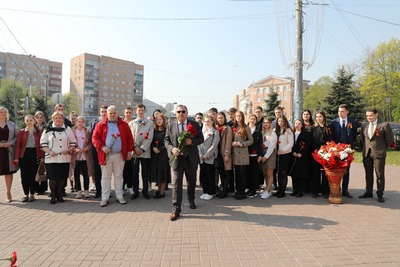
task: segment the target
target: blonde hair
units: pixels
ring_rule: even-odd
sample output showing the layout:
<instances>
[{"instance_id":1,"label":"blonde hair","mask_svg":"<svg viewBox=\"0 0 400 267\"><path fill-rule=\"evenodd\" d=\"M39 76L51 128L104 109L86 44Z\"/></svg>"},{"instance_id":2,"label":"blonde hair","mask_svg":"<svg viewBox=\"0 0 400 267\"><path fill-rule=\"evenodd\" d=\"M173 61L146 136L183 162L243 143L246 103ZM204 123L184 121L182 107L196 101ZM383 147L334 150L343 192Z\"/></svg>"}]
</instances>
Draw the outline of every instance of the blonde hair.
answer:
<instances>
[{"instance_id":1,"label":"blonde hair","mask_svg":"<svg viewBox=\"0 0 400 267\"><path fill-rule=\"evenodd\" d=\"M6 117L6 121L10 120L9 119L10 113L9 115L9 110L5 107L0 106L0 110L5 110L7 115Z\"/></svg>"},{"instance_id":2,"label":"blonde hair","mask_svg":"<svg viewBox=\"0 0 400 267\"><path fill-rule=\"evenodd\" d=\"M63 119L65 119L65 117L63 113L59 112L58 113L57 111L53 113L51 117L52 119L53 120L55 116L59 115L62 116Z\"/></svg>"}]
</instances>

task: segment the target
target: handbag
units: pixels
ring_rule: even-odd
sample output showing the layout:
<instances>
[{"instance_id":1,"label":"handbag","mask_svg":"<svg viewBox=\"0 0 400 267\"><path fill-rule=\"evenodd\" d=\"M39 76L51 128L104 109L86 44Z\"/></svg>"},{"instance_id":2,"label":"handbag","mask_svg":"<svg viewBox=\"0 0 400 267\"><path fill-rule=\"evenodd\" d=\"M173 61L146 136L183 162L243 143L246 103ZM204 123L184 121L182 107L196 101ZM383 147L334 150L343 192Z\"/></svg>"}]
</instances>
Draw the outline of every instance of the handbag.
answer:
<instances>
[{"instance_id":1,"label":"handbag","mask_svg":"<svg viewBox=\"0 0 400 267\"><path fill-rule=\"evenodd\" d=\"M44 162L40 162L39 165L35 178L35 181L38 182L42 182L47 180L46 173L45 166Z\"/></svg>"}]
</instances>

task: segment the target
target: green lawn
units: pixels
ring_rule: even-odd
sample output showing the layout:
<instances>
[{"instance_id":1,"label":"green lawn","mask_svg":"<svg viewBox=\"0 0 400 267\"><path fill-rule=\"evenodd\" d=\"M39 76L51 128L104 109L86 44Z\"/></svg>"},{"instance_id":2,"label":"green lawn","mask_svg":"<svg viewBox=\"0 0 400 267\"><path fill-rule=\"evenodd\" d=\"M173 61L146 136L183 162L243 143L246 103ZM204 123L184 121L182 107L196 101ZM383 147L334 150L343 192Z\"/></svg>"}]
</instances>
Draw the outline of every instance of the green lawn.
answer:
<instances>
[{"instance_id":1,"label":"green lawn","mask_svg":"<svg viewBox=\"0 0 400 267\"><path fill-rule=\"evenodd\" d=\"M387 154L386 163L388 165L393 165L400 166L400 151L389 150ZM355 152L355 162L362 163L362 156L361 152Z\"/></svg>"}]
</instances>

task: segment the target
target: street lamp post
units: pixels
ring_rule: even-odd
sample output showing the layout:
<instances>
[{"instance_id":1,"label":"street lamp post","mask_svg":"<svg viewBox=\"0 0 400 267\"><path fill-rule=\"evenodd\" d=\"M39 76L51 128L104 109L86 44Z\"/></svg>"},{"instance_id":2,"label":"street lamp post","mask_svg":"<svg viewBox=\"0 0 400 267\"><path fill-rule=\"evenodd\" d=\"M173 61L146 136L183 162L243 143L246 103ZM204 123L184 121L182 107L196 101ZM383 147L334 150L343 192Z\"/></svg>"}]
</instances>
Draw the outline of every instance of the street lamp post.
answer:
<instances>
[{"instance_id":1,"label":"street lamp post","mask_svg":"<svg viewBox=\"0 0 400 267\"><path fill-rule=\"evenodd\" d=\"M14 78L14 83L13 94L14 110L14 118L15 122L17 118L17 103L16 99L17 95L16 88L16 79L18 78L19 74L16 74Z\"/></svg>"}]
</instances>

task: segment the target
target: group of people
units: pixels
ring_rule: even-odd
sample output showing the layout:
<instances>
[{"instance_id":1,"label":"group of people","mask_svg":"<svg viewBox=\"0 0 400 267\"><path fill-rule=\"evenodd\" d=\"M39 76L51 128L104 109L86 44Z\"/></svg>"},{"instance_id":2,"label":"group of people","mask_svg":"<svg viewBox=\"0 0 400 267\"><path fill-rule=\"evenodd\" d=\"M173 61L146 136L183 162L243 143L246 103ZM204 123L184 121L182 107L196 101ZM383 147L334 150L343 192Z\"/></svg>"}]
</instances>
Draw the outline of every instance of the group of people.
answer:
<instances>
[{"instance_id":1,"label":"group of people","mask_svg":"<svg viewBox=\"0 0 400 267\"><path fill-rule=\"evenodd\" d=\"M195 209L195 186L199 182L204 192L199 198L208 202L215 197L224 198L231 192L237 200L255 197L261 186L265 188L260 197L265 200L272 196L284 198L289 175L292 179L292 196L301 197L308 192L314 199L320 195L327 198L329 194L329 184L322 167L312 158L311 153L329 141L348 144L353 147L357 132L357 121L348 116L350 108L345 104L338 106L338 117L328 124L325 113L321 111L316 112L314 118L310 110L304 110L302 117L295 120L292 125L285 116L281 107L275 107L275 118L264 117L262 107L257 107L247 119L242 111L230 108L226 114L212 107L204 117L202 113L197 113L194 119L188 118L188 108L184 105L178 105L175 110L176 118L170 122L164 114L157 110L149 118L145 117L146 107L139 103L134 110L130 107L125 108L124 116L120 117L115 106L101 106L99 118L91 122L90 127L86 129L84 117L73 114L72 123L64 115L64 105L56 104L51 120L46 126L42 111L25 116L25 128L19 131L13 122L8 120L9 115L6 107L0 107L0 175L5 175L6 193L6 202L12 202L11 187L13 174L20 168L24 195L23 202L35 201L35 193L42 194L50 187L51 203L63 202L68 179L73 176L77 198L89 196L90 175L96 191L95 197L101 198L100 207L108 206L113 176L116 201L125 205L124 188L128 191L132 200L139 197L139 177L143 178L141 195L146 199L150 199L149 184L156 183L158 188L152 198L165 198L168 183L172 182L172 208L171 221L177 220L181 213L183 176L186 176L189 207ZM366 112L367 122L360 127L363 144L363 161L366 173L366 191L360 198L372 197L374 167L377 178L377 201L384 202L383 196L385 181L384 173L386 150L393 141L393 135L389 124L378 121L378 111L369 108ZM36 182L35 177L40 163L45 164L47 181ZM349 198L349 168L342 182L342 195ZM197 176L198 167L200 171L199 180ZM80 183L83 176L83 187Z\"/></svg>"}]
</instances>

